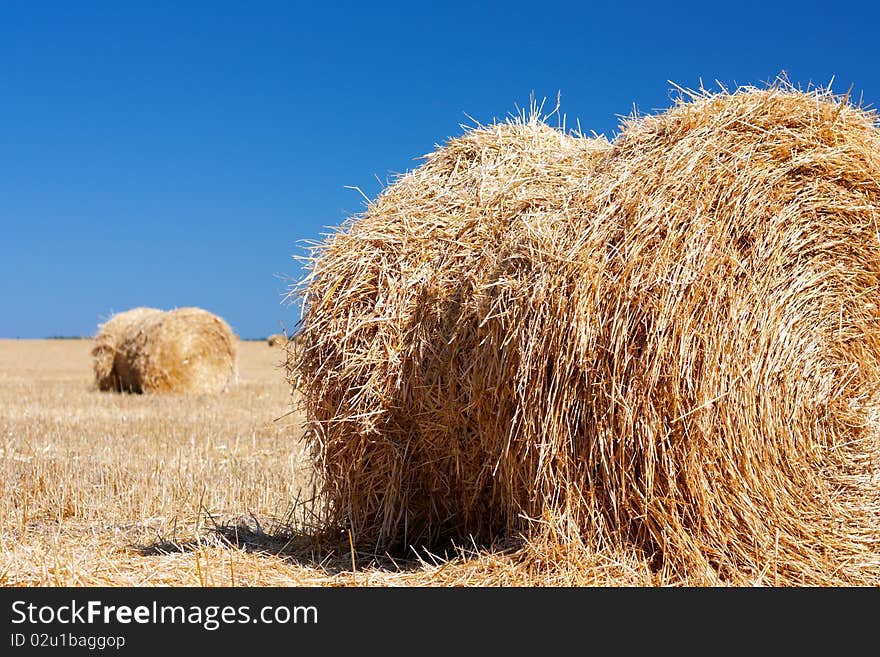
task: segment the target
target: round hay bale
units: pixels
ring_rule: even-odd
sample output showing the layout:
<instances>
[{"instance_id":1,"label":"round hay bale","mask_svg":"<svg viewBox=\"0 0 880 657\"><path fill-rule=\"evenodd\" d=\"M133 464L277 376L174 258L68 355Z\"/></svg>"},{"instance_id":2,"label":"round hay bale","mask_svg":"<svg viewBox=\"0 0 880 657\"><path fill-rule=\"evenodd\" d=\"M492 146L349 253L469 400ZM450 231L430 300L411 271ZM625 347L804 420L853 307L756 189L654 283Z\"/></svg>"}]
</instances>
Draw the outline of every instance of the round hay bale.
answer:
<instances>
[{"instance_id":1,"label":"round hay bale","mask_svg":"<svg viewBox=\"0 0 880 657\"><path fill-rule=\"evenodd\" d=\"M198 308L180 308L166 312L142 313L139 320L128 324L116 341L113 377L116 390L142 393L153 392L215 393L226 390L237 378L237 338L224 320L208 311Z\"/></svg>"},{"instance_id":2,"label":"round hay bale","mask_svg":"<svg viewBox=\"0 0 880 657\"><path fill-rule=\"evenodd\" d=\"M119 390L123 386L117 374L115 366L118 347L121 338L129 328L150 317L162 313L158 309L146 307L138 307L133 309L115 314L107 321L100 326L95 338L95 343L92 350L94 375L97 385L100 391Z\"/></svg>"},{"instance_id":3,"label":"round hay bale","mask_svg":"<svg viewBox=\"0 0 880 657\"><path fill-rule=\"evenodd\" d=\"M311 419L308 429L327 524L351 529L358 543L376 548L472 537L488 542L538 534L583 541L596 548L637 548L658 567L685 580L822 584L880 582L880 446L875 418L880 367L880 241L880 135L875 116L825 92L776 88L697 96L659 115L628 121L612 147L569 137L540 125L493 126L454 140L401 180L316 252L306 290L301 352L287 364Z\"/></svg>"}]
</instances>

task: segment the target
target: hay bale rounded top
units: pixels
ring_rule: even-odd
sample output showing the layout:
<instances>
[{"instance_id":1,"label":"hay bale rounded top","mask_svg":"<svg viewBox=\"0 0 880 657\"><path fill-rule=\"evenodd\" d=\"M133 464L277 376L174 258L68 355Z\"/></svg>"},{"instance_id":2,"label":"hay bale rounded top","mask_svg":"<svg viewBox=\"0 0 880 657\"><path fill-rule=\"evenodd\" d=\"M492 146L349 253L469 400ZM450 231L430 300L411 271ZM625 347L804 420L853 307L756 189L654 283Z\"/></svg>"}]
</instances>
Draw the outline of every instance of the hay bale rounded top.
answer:
<instances>
[{"instance_id":1,"label":"hay bale rounded top","mask_svg":"<svg viewBox=\"0 0 880 657\"><path fill-rule=\"evenodd\" d=\"M880 577L880 492L875 485L880 454L874 416L880 372L880 268L880 135L876 116L824 91L806 92L780 87L695 95L662 114L627 121L613 144L601 147L542 126L497 127L470 133L431 156L423 168L405 177L317 251L306 287L301 352L290 364L291 380L303 394L328 524L347 529L365 545L397 546L472 537L489 542L539 534L638 551L681 578L716 576L727 581L751 581L771 568L778 583L856 583ZM504 138L529 135L513 149ZM508 148L479 148L494 138Z\"/></svg>"},{"instance_id":2,"label":"hay bale rounded top","mask_svg":"<svg viewBox=\"0 0 880 657\"><path fill-rule=\"evenodd\" d=\"M223 391L236 381L237 373L237 338L223 319L203 309L188 307L164 312L159 310L139 308L116 315L100 328L93 351L96 378L99 389L135 392L175 392L206 393Z\"/></svg>"}]
</instances>

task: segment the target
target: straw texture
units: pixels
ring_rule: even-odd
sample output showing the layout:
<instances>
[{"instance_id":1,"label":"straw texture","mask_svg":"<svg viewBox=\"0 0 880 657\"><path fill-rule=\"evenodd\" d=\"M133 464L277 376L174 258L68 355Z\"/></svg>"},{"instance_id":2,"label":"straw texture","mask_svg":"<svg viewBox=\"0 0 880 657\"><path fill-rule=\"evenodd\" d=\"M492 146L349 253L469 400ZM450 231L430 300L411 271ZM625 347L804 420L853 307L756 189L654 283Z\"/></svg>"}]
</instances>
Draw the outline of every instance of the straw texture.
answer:
<instances>
[{"instance_id":1,"label":"straw texture","mask_svg":"<svg viewBox=\"0 0 880 657\"><path fill-rule=\"evenodd\" d=\"M626 121L613 144L564 134L532 119L478 129L449 142L316 249L303 291L306 303L299 356L289 359L290 380L303 394L326 524L351 530L358 542L380 548L471 538L489 543L523 536L535 546L576 540L599 549L639 550L667 573L735 582L771 577L774 583L880 582L880 485L875 406L880 370L880 311L876 302L880 280L880 138L875 115L821 90L804 92L783 85L718 94L693 93L662 114Z\"/></svg>"}]
</instances>

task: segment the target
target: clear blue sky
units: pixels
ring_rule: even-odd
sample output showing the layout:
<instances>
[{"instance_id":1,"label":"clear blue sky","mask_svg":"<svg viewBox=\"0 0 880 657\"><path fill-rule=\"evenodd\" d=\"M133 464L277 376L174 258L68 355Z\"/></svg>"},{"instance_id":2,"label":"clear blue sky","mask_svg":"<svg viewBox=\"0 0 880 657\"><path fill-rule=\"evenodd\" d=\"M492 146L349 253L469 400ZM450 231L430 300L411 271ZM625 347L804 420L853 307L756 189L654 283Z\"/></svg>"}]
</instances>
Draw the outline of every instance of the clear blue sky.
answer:
<instances>
[{"instance_id":1,"label":"clear blue sky","mask_svg":"<svg viewBox=\"0 0 880 657\"><path fill-rule=\"evenodd\" d=\"M869 2L647 3L429 3L161 2L43 2L39 0L0 0L0 338L91 334L109 313L142 304L165 308L196 304L224 316L242 337L260 337L295 324L299 312L281 302L289 278L302 275L291 255L365 205L353 185L372 198L391 174L418 166L417 158L460 130L467 114L485 123L528 103L530 96L560 98L569 124L613 136L620 114L655 111L670 105L670 80L687 87L711 82L760 83L785 70L796 84L834 82L834 90L853 92L875 107L880 96L880 8Z\"/></svg>"}]
</instances>

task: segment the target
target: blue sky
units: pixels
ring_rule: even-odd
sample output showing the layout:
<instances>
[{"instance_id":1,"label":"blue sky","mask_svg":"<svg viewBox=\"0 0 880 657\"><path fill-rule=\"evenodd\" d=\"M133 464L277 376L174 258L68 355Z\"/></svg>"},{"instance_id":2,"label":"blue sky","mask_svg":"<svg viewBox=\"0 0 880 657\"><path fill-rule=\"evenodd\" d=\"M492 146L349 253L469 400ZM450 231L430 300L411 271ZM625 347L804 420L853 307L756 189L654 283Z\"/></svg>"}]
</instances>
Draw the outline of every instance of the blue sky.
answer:
<instances>
[{"instance_id":1,"label":"blue sky","mask_svg":"<svg viewBox=\"0 0 880 657\"><path fill-rule=\"evenodd\" d=\"M468 115L482 122L505 116L535 97L560 98L568 124L612 136L622 114L657 111L670 105L671 85L762 83L785 70L794 83L829 83L877 107L880 96L880 10L875 3L499 3L455 3L135 2L54 2L1 0L0 5L0 267L0 338L91 334L108 314L142 304L165 308L195 304L224 316L242 337L260 337L295 324L299 312L282 301L289 280L303 274L291 255L365 205L355 186L372 198L391 175L418 166L417 158L460 131Z\"/></svg>"}]
</instances>

